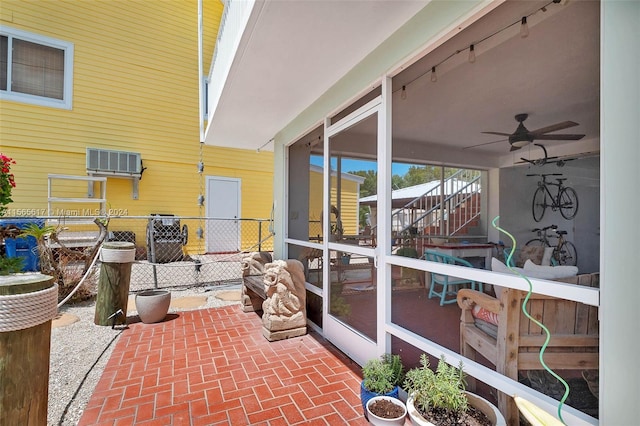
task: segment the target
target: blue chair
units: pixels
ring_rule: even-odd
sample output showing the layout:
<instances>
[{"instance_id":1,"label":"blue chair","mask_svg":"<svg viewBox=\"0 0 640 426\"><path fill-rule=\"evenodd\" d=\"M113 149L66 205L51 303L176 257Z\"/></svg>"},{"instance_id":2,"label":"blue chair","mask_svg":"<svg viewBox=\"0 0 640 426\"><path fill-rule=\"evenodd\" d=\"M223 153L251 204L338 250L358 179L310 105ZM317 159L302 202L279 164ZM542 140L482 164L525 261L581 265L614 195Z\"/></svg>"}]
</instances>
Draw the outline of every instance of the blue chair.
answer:
<instances>
[{"instance_id":1,"label":"blue chair","mask_svg":"<svg viewBox=\"0 0 640 426\"><path fill-rule=\"evenodd\" d=\"M436 296L440 298L440 307L445 304L456 303L457 290L459 286L470 284L471 289L476 290L476 281L439 274L431 272L431 283L428 298ZM436 251L432 250L427 250L423 255L423 259L430 261L453 265L459 265L473 268L472 264L465 260ZM482 292L483 288L482 283L477 283L478 291ZM446 300L447 295L455 296L452 299ZM437 290L436 286L441 287L440 291Z\"/></svg>"}]
</instances>

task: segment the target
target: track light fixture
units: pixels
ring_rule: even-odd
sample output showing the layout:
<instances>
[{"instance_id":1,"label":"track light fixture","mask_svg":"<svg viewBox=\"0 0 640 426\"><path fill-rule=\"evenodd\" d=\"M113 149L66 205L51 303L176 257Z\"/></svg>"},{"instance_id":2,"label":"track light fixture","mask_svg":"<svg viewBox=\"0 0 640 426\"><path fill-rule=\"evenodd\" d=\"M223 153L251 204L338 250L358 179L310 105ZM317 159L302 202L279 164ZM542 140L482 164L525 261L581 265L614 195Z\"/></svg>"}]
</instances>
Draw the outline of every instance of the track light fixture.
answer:
<instances>
[{"instance_id":1,"label":"track light fixture","mask_svg":"<svg viewBox=\"0 0 640 426\"><path fill-rule=\"evenodd\" d=\"M416 80L431 72L430 78L431 82L437 82L438 77L435 69L460 53L468 50L468 63L475 63L476 59L476 54L475 47L489 39L505 31L516 29L519 22L520 26L520 37L525 38L529 37L528 17L532 16L539 12L546 12L549 6L556 4L565 4L566 0L549 0L547 3L528 15L523 16L518 20L511 22L480 39L476 40L466 48L456 50L429 69L428 68L422 73L416 77L402 85L401 92L401 99L406 99L407 95L407 86L411 85ZM397 88L394 93L398 90Z\"/></svg>"},{"instance_id":2,"label":"track light fixture","mask_svg":"<svg viewBox=\"0 0 640 426\"><path fill-rule=\"evenodd\" d=\"M471 44L469 48L469 57L468 59L469 63L475 63L476 59L475 50L474 44Z\"/></svg>"},{"instance_id":3,"label":"track light fixture","mask_svg":"<svg viewBox=\"0 0 640 426\"><path fill-rule=\"evenodd\" d=\"M528 37L529 33L529 30L527 22L527 17L525 16L521 18L520 34L521 38L525 38Z\"/></svg>"}]
</instances>

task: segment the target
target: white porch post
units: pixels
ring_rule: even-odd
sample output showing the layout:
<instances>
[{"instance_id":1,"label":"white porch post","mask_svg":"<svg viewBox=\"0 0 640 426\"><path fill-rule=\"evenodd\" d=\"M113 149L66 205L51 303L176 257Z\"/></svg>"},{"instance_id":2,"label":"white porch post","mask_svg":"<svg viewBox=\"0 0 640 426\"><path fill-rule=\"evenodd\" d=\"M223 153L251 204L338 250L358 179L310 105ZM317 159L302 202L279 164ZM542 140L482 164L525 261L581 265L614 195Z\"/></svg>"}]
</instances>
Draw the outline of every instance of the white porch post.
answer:
<instances>
[{"instance_id":1,"label":"white porch post","mask_svg":"<svg viewBox=\"0 0 640 426\"><path fill-rule=\"evenodd\" d=\"M638 220L640 176L638 169L640 150L638 131L638 120L640 109L640 1L602 1L601 7L601 226L600 349L600 381L599 422L604 425L629 425L638 423L637 406L640 389L640 369L637 355L639 351L637 314L640 289L638 282L638 251L636 246L640 238L640 228Z\"/></svg>"},{"instance_id":2,"label":"white porch post","mask_svg":"<svg viewBox=\"0 0 640 426\"><path fill-rule=\"evenodd\" d=\"M391 322L391 265L387 263L387 256L391 254L391 215L392 211L391 200L391 195L392 134L392 80L389 76L382 79L382 106L378 122L378 136L377 157L378 165L377 188L377 211L378 223L376 255L377 271L377 347L379 354L391 352L391 335L386 332L386 325Z\"/></svg>"}]
</instances>

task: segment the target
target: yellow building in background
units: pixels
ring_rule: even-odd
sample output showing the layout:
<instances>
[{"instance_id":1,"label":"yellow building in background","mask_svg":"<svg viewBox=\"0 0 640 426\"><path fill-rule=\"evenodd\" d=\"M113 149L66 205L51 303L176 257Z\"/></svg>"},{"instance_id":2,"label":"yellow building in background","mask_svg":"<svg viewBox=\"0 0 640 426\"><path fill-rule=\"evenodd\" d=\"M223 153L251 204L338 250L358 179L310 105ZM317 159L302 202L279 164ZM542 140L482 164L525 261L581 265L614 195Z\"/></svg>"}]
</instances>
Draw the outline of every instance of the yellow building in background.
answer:
<instances>
[{"instance_id":1,"label":"yellow building in background","mask_svg":"<svg viewBox=\"0 0 640 426\"><path fill-rule=\"evenodd\" d=\"M331 195L332 214L330 215L333 227L336 223L336 210L339 217L344 235L355 235L359 234L359 210L360 186L364 181L363 177L347 173L341 173L341 190L339 200L337 194L337 173L332 171L331 182ZM318 237L322 235L322 229L321 222L323 206L322 207L323 187L323 171L321 167L310 164L309 197L309 231L310 237Z\"/></svg>"},{"instance_id":2,"label":"yellow building in background","mask_svg":"<svg viewBox=\"0 0 640 426\"><path fill-rule=\"evenodd\" d=\"M239 206L238 218L269 218L272 204L273 184L273 157L272 152L213 147L200 144L198 65L198 1L132 2L68 2L3 0L0 15L3 60L8 60L8 76L4 76L0 93L0 151L17 162L12 168L17 183L6 216L59 216L82 215L100 208L100 203L57 202L49 205L49 175L106 176L106 199L103 205L107 213L118 216L145 216L151 214L224 217L225 213L219 209L224 202ZM223 12L223 2L206 0L203 4L203 63L207 69L212 60L217 31ZM64 198L100 197L100 186L54 179L54 195ZM115 162L101 164L110 156L131 156L124 172L113 172ZM111 170L97 172L88 168L88 150L100 153L100 165ZM217 194L216 183L232 183L232 193Z\"/></svg>"}]
</instances>

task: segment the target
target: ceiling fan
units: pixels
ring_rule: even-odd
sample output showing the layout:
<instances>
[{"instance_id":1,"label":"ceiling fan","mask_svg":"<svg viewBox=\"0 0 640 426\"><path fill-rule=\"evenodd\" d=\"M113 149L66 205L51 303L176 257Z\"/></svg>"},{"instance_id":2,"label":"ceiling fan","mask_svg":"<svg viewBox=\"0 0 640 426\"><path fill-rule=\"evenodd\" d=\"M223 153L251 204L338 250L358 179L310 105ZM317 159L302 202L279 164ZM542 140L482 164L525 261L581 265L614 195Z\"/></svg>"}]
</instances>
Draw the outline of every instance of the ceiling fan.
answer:
<instances>
[{"instance_id":1,"label":"ceiling fan","mask_svg":"<svg viewBox=\"0 0 640 426\"><path fill-rule=\"evenodd\" d=\"M508 137L502 140L479 144L465 148L466 149L501 142L508 140L511 146L510 151L515 151L537 140L578 140L584 137L584 134L547 134L550 133L579 125L572 121L565 121L531 131L526 128L523 123L528 118L528 114L524 113L515 115L515 119L519 124L514 133L492 132L481 132L484 134L489 134Z\"/></svg>"}]
</instances>

